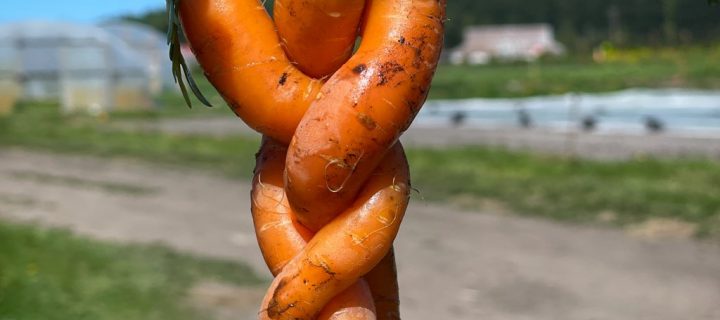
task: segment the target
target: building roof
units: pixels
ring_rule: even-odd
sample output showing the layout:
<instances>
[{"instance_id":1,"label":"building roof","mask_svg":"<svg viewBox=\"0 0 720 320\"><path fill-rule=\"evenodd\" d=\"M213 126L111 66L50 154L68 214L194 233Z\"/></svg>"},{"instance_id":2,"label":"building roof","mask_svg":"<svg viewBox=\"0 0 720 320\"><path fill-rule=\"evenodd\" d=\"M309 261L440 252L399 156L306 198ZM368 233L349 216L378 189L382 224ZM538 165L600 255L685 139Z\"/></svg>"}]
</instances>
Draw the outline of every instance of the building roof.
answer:
<instances>
[{"instance_id":1,"label":"building roof","mask_svg":"<svg viewBox=\"0 0 720 320\"><path fill-rule=\"evenodd\" d=\"M553 28L548 24L526 24L524 25L497 25L475 26L466 28L464 35L464 41L459 49L465 53L480 52L484 52L496 56L514 56L534 53L536 51L540 51L537 53L550 52L554 52L562 49L561 45L555 41Z\"/></svg>"}]
</instances>

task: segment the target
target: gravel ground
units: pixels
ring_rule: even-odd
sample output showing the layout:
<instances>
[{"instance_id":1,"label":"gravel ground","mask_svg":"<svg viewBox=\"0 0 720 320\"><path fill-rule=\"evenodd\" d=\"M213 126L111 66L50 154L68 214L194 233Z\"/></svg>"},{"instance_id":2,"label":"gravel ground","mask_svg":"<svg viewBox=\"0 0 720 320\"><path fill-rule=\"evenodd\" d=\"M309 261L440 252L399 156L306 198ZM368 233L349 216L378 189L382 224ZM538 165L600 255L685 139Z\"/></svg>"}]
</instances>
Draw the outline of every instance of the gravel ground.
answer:
<instances>
[{"instance_id":1,"label":"gravel ground","mask_svg":"<svg viewBox=\"0 0 720 320\"><path fill-rule=\"evenodd\" d=\"M412 126L401 139L407 146L430 147L439 148L459 146L485 145L503 147L514 150L522 150L552 154L573 155L584 158L606 160L619 160L642 156L669 157L681 157L690 156L715 158L720 159L720 137L694 136L671 133L649 134L593 133L577 132L565 133L541 129L499 128L437 127ZM122 129L156 131L179 134L205 134L219 136L237 134L256 135L238 119L227 117L208 118L165 119L157 121L122 122L114 124Z\"/></svg>"},{"instance_id":2,"label":"gravel ground","mask_svg":"<svg viewBox=\"0 0 720 320\"><path fill-rule=\"evenodd\" d=\"M622 230L560 224L497 212L469 212L413 200L396 244L398 256L404 318L416 320L437 319L569 320L680 319L715 320L720 318L720 245L683 238L637 238ZM121 242L160 242L177 249L200 255L246 261L260 274L269 277L255 243L249 212L249 187L247 183L194 171L169 168L121 159L102 159L48 154L13 149L0 151L0 218L66 228L87 236ZM221 301L226 319L252 319L262 292L237 291L219 284L204 284L195 290L203 301Z\"/></svg>"}]
</instances>

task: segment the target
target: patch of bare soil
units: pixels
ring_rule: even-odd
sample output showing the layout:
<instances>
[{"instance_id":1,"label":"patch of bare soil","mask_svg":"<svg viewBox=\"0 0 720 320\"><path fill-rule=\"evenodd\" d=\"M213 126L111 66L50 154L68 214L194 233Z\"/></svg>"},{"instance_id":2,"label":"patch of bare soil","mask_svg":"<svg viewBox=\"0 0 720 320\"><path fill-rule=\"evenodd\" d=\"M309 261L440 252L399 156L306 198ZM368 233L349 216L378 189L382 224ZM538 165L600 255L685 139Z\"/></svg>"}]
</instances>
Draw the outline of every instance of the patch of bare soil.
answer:
<instances>
[{"instance_id":1,"label":"patch of bare soil","mask_svg":"<svg viewBox=\"0 0 720 320\"><path fill-rule=\"evenodd\" d=\"M260 287L240 287L223 283L210 281L206 281L197 284L189 291L188 296L189 303L194 307L207 312L213 316L215 320L224 320L253 319L257 317L258 301L262 300L265 293L265 289Z\"/></svg>"},{"instance_id":2,"label":"patch of bare soil","mask_svg":"<svg viewBox=\"0 0 720 320\"><path fill-rule=\"evenodd\" d=\"M654 237L653 242L630 236L623 230L570 225L506 214L503 206L489 202L476 212L413 200L396 242L403 318L417 320L443 319L470 320L568 320L587 319L610 320L673 319L720 320L720 246L686 238L695 227L674 221L649 221L632 229L631 234ZM270 277L257 247L250 215L249 184L187 169L179 170L127 160L64 156L19 150L0 150L0 219L69 228L82 235L122 242L161 242L171 247L198 255L243 261L251 265L258 274ZM189 294L190 300L199 307L211 309L221 319L254 319L264 288L240 288L210 282L198 284ZM599 219L610 222L614 219L611 213L601 214Z\"/></svg>"}]
</instances>

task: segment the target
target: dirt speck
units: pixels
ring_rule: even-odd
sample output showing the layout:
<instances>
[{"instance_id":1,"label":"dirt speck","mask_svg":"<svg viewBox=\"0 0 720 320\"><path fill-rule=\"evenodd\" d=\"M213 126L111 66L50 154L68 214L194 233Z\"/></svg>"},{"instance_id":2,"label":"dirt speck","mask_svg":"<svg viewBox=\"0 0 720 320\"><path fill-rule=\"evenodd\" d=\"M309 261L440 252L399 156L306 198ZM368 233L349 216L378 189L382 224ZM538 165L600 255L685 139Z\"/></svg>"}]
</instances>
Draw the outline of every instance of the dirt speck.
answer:
<instances>
[{"instance_id":1,"label":"dirt speck","mask_svg":"<svg viewBox=\"0 0 720 320\"><path fill-rule=\"evenodd\" d=\"M278 83L281 87L282 86L287 82L288 74L287 72L283 72L278 81Z\"/></svg>"},{"instance_id":2,"label":"dirt speck","mask_svg":"<svg viewBox=\"0 0 720 320\"><path fill-rule=\"evenodd\" d=\"M377 126L377 124L373 118L368 115L364 113L358 113L357 118L360 123L367 129L371 131L375 129Z\"/></svg>"},{"instance_id":3,"label":"dirt speck","mask_svg":"<svg viewBox=\"0 0 720 320\"><path fill-rule=\"evenodd\" d=\"M353 73L358 74L362 73L363 72L367 69L367 66L364 64L359 64L352 69Z\"/></svg>"},{"instance_id":4,"label":"dirt speck","mask_svg":"<svg viewBox=\"0 0 720 320\"><path fill-rule=\"evenodd\" d=\"M386 84L390 81L399 73L405 71L404 67L396 61L389 61L382 64L379 69L378 74L379 79L378 86L381 86Z\"/></svg>"}]
</instances>

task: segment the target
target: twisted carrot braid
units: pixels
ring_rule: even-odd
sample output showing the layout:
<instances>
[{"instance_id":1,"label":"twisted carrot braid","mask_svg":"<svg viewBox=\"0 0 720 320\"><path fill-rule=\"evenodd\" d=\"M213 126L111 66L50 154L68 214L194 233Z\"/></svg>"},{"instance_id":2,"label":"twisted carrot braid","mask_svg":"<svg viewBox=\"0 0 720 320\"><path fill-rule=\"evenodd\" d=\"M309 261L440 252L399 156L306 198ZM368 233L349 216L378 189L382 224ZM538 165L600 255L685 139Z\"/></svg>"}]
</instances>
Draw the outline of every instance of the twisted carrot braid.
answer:
<instances>
[{"instance_id":1,"label":"twisted carrot braid","mask_svg":"<svg viewBox=\"0 0 720 320\"><path fill-rule=\"evenodd\" d=\"M252 211L258 241L265 260L275 278L262 303L259 319L399 319L399 297L392 245L408 204L410 186L408 164L398 138L408 127L424 102L438 61L442 44L445 0L276 0L274 23L264 12L259 0L184 0L176 4L186 35L207 77L242 120L264 135L253 180ZM363 39L356 53L352 53L358 34Z\"/></svg>"},{"instance_id":2,"label":"twisted carrot braid","mask_svg":"<svg viewBox=\"0 0 720 320\"><path fill-rule=\"evenodd\" d=\"M256 232L265 260L276 279L263 304L266 319L310 319L309 315L320 314L319 319L374 319L377 311L377 319L399 319L397 282L394 270L394 258L386 253L398 229L408 201L408 168L401 148L394 148L394 152L388 155L359 196L354 204L316 234L300 224L289 205L283 189L283 169L287 147L266 137L258 154L252 194L252 209ZM367 274L371 289L362 277ZM286 307L282 306L283 301L290 301ZM385 256L384 263L377 263Z\"/></svg>"}]
</instances>

